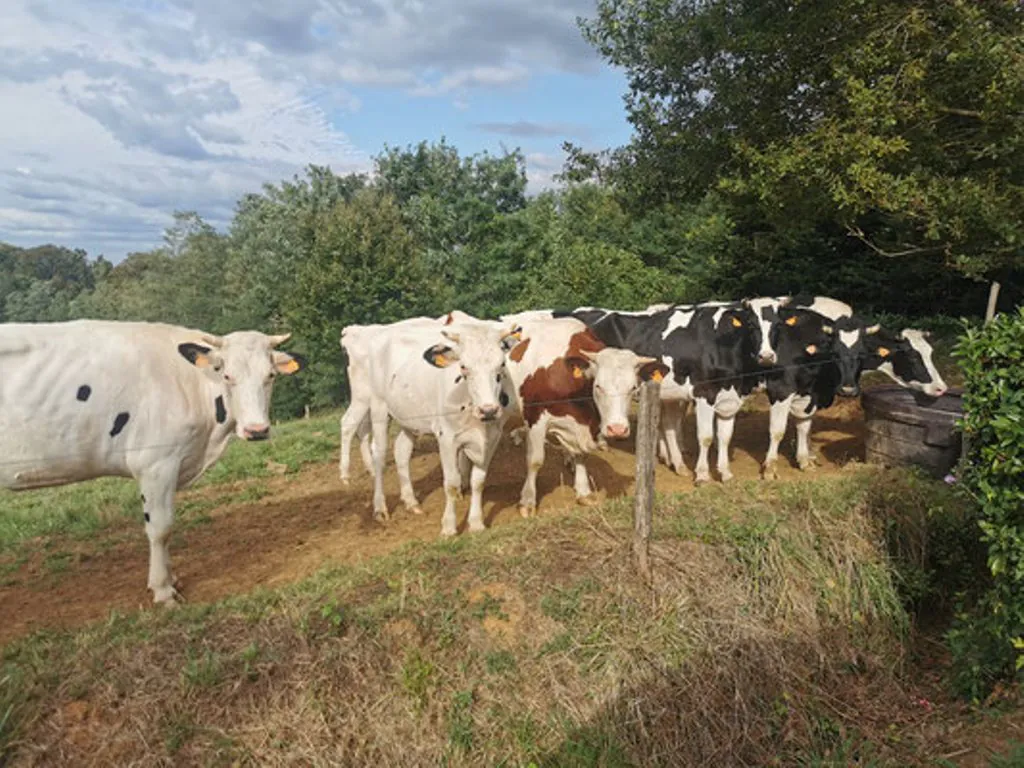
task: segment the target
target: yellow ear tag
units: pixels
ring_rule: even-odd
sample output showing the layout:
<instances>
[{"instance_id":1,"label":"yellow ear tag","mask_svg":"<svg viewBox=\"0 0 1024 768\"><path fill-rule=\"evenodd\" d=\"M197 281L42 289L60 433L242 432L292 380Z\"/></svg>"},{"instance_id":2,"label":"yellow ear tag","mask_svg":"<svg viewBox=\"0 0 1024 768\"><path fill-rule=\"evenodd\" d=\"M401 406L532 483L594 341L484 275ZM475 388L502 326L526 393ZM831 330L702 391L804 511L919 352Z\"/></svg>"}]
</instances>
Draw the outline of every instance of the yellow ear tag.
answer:
<instances>
[{"instance_id":1,"label":"yellow ear tag","mask_svg":"<svg viewBox=\"0 0 1024 768\"><path fill-rule=\"evenodd\" d=\"M435 355L434 360L435 365L439 367L446 367L449 363L449 362L445 355L439 353Z\"/></svg>"},{"instance_id":2,"label":"yellow ear tag","mask_svg":"<svg viewBox=\"0 0 1024 768\"><path fill-rule=\"evenodd\" d=\"M817 350L817 346L813 344L806 346L806 350L807 354L812 355L816 354Z\"/></svg>"},{"instance_id":3,"label":"yellow ear tag","mask_svg":"<svg viewBox=\"0 0 1024 768\"><path fill-rule=\"evenodd\" d=\"M208 356L202 354L198 354L194 361L194 365L199 368L205 368L210 366L211 364L210 360Z\"/></svg>"},{"instance_id":4,"label":"yellow ear tag","mask_svg":"<svg viewBox=\"0 0 1024 768\"><path fill-rule=\"evenodd\" d=\"M660 383L663 379L663 375L660 370L656 370L653 374L651 378L652 381Z\"/></svg>"},{"instance_id":5,"label":"yellow ear tag","mask_svg":"<svg viewBox=\"0 0 1024 768\"><path fill-rule=\"evenodd\" d=\"M797 322L797 317L795 316L791 316L785 320L785 324L788 326L794 326Z\"/></svg>"},{"instance_id":6,"label":"yellow ear tag","mask_svg":"<svg viewBox=\"0 0 1024 768\"><path fill-rule=\"evenodd\" d=\"M577 379L581 379L585 376L582 368L578 366L573 366L573 377Z\"/></svg>"},{"instance_id":7,"label":"yellow ear tag","mask_svg":"<svg viewBox=\"0 0 1024 768\"><path fill-rule=\"evenodd\" d=\"M890 350L885 347L878 347L878 355L883 358L890 356Z\"/></svg>"},{"instance_id":8,"label":"yellow ear tag","mask_svg":"<svg viewBox=\"0 0 1024 768\"><path fill-rule=\"evenodd\" d=\"M300 364L294 359L291 359L279 367L279 368L283 373L290 374L294 373L299 370Z\"/></svg>"},{"instance_id":9,"label":"yellow ear tag","mask_svg":"<svg viewBox=\"0 0 1024 768\"><path fill-rule=\"evenodd\" d=\"M738 328L743 326L742 321L735 317L733 317L732 320L732 325Z\"/></svg>"}]
</instances>

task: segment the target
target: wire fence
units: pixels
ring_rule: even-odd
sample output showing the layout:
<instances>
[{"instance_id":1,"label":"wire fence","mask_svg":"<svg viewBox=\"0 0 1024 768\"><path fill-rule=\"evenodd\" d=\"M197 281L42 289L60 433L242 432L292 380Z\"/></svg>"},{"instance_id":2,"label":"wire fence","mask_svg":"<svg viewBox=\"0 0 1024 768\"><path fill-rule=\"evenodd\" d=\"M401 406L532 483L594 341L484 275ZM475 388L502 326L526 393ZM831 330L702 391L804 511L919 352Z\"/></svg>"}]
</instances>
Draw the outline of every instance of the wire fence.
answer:
<instances>
[{"instance_id":1,"label":"wire fence","mask_svg":"<svg viewBox=\"0 0 1024 768\"><path fill-rule=\"evenodd\" d=\"M760 373L744 373L704 379L695 382L688 376L686 380L691 388L738 382L744 379L766 380L768 376L787 371L803 369L817 369L833 363L830 359L782 366L773 366ZM50 454L37 458L11 459L0 459L0 467L22 466L33 467L80 460L85 456L92 456L94 447L83 439L77 452L56 455ZM169 451L195 444L193 440L122 447L113 450L107 445L98 445L107 433L101 431L97 436L95 450L108 455L117 456L146 452ZM573 397L520 402L521 408L542 409L558 405L573 404L596 404L593 395L582 395ZM455 416L463 412L470 406L466 404L436 412L402 417L402 421L424 421ZM612 396L633 395L638 389L625 392L612 393ZM9 429L6 425L0 424L0 428Z\"/></svg>"}]
</instances>

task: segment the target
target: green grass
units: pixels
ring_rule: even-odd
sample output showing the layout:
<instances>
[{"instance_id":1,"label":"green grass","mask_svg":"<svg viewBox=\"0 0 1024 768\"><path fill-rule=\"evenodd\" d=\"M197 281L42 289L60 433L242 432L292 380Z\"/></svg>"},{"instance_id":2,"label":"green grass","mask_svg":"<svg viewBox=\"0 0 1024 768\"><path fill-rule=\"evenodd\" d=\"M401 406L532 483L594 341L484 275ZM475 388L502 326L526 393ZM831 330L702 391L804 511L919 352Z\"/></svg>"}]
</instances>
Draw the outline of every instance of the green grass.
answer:
<instances>
[{"instance_id":1,"label":"green grass","mask_svg":"<svg viewBox=\"0 0 1024 768\"><path fill-rule=\"evenodd\" d=\"M118 615L75 632L46 632L11 643L0 656L0 763L29 749L68 759L150 759L191 763L606 766L740 763L902 765L932 744L886 742L886 730L908 699L900 686L908 624L898 567L883 542L910 540L892 533L889 520L909 530L955 503L947 488L906 472L862 468L840 476L792 484L712 486L658 502L652 546L656 588L651 592L635 575L630 554L631 500L431 543L414 543L363 565L328 569L296 585L237 596L219 603ZM70 741L59 723L64 706L85 701L93 713L86 742Z\"/></svg>"},{"instance_id":2,"label":"green grass","mask_svg":"<svg viewBox=\"0 0 1024 768\"><path fill-rule=\"evenodd\" d=\"M124 520L141 520L142 506L137 485L132 479L102 478L84 483L17 493L0 489L0 556L10 553L26 540L60 534L81 539L87 538L97 531ZM218 462L192 486L197 490L215 485L271 477L276 473L267 464L284 464L293 473L306 464L332 460L337 455L337 433L339 413L328 413L306 420L287 422L274 427L271 440L257 443L245 443L234 439ZM255 501L267 492L264 484L255 482L238 492L214 501L207 498L191 499L189 491L179 494L177 517L187 523L192 515L201 516L221 503Z\"/></svg>"}]
</instances>

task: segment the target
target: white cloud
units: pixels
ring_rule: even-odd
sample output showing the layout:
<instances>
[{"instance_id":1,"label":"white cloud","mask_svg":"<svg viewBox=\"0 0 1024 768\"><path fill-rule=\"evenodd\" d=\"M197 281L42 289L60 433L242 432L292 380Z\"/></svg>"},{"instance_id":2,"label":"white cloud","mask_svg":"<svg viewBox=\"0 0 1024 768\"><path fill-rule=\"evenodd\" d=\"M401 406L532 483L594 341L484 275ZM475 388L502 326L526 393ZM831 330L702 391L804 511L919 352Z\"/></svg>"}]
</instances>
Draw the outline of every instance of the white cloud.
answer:
<instances>
[{"instance_id":1,"label":"white cloud","mask_svg":"<svg viewBox=\"0 0 1024 768\"><path fill-rule=\"evenodd\" d=\"M0 32L0 104L6 105L0 125L0 239L24 244L53 241L119 257L127 250L157 245L174 209L196 209L218 227L228 223L235 200L266 182L288 177L310 163L329 165L338 172L369 169L369 156L351 143L332 115L358 115L362 104L350 87L394 88L414 99L441 97L465 110L475 90L518 87L539 71L594 71L598 60L576 31L575 16L592 12L592 0L521 0L515 4L478 0L104 0L82 3L71 0L6 0ZM531 164L531 187L550 185L552 170L539 161Z\"/></svg>"}]
</instances>

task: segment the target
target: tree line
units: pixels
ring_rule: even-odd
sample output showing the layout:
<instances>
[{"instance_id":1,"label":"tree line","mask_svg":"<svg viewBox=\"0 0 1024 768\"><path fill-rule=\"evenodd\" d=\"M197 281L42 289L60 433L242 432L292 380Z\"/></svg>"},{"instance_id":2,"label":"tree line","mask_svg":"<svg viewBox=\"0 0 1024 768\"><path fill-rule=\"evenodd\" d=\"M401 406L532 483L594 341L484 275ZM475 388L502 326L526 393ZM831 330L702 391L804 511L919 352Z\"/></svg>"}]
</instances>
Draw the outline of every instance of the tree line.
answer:
<instances>
[{"instance_id":1,"label":"tree line","mask_svg":"<svg viewBox=\"0 0 1024 768\"><path fill-rule=\"evenodd\" d=\"M279 416L338 403L346 397L339 331L348 323L386 322L458 308L483 317L530 308L594 304L630 310L657 301L683 302L798 292L832 295L876 316L976 316L984 312L989 280L1003 283L1001 307L1019 303L1024 287L1024 54L1021 7L1016 3L844 1L832 3L719 0L600 0L594 17L582 22L583 35L630 78L626 106L635 134L626 147L593 153L569 144L560 189L529 197L523 153L463 155L444 139L401 148L387 147L374 159L372 173L340 175L320 166L242 197L227 231L218 232L194 212L178 212L160 248L130 255L118 265L68 248L0 246L0 322L43 322L85 317L173 322L221 333L243 328L294 332L291 348L308 353L312 367L274 393Z\"/></svg>"}]
</instances>

